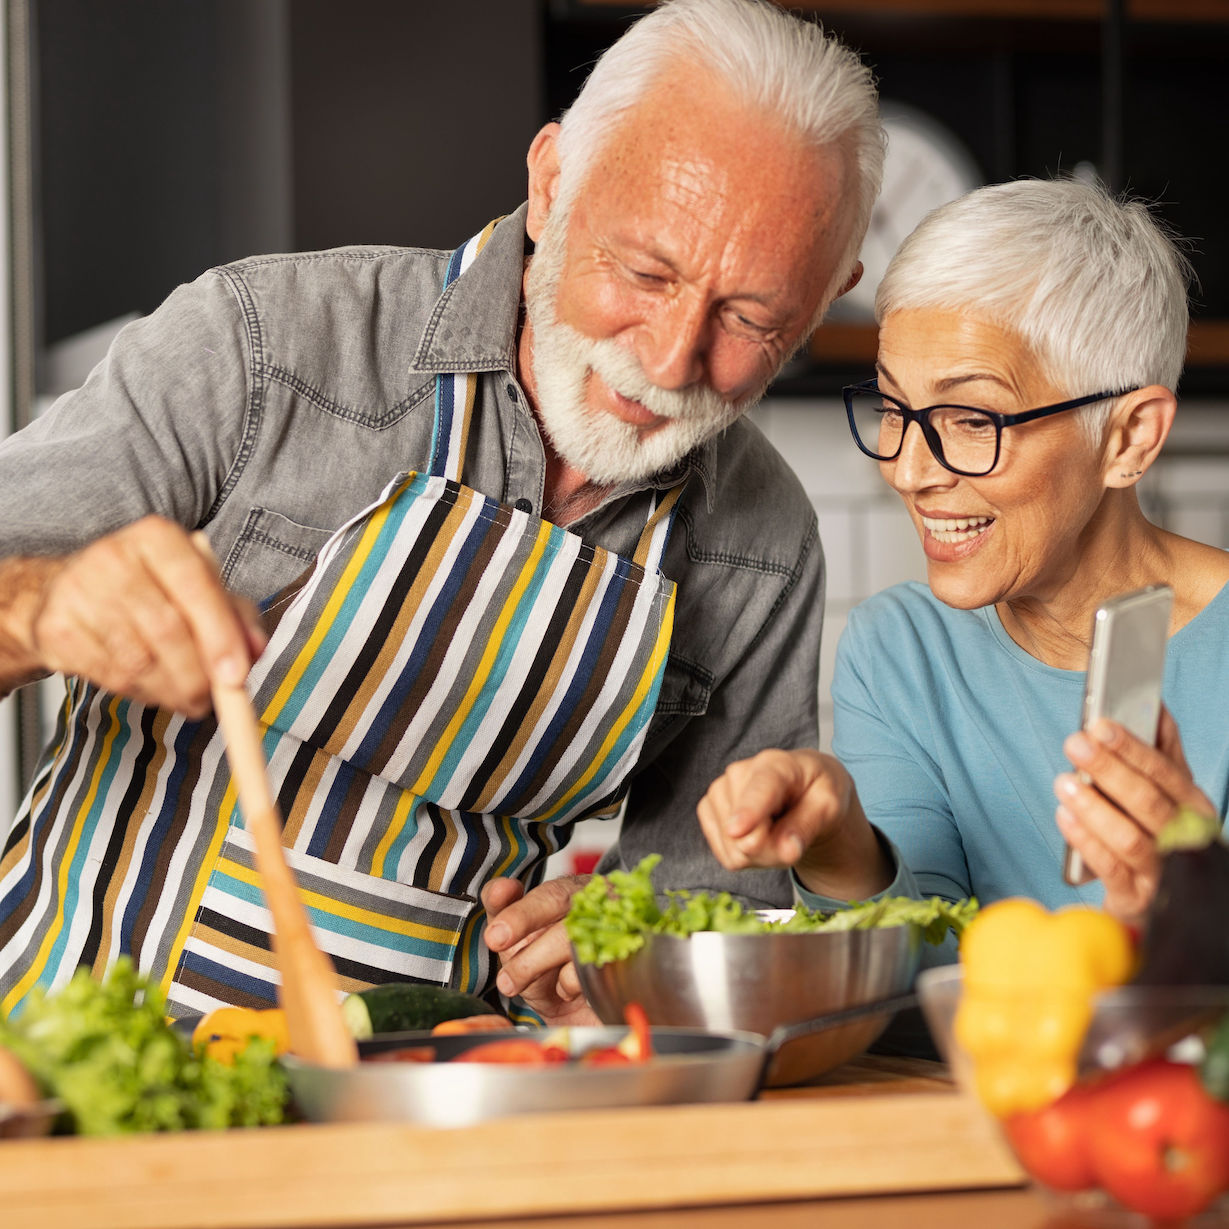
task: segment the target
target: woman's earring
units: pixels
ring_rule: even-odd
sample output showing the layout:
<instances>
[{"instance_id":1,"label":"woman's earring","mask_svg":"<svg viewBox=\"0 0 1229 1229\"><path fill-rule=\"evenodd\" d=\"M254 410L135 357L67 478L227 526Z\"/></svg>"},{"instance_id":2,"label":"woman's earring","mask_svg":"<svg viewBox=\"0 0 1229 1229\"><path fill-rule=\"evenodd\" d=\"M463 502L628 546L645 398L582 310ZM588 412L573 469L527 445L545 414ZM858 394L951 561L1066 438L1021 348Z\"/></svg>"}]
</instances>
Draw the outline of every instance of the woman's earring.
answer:
<instances>
[{"instance_id":1,"label":"woman's earring","mask_svg":"<svg viewBox=\"0 0 1229 1229\"><path fill-rule=\"evenodd\" d=\"M1141 470L1120 473L1120 477L1129 478L1142 475L1143 471Z\"/></svg>"}]
</instances>

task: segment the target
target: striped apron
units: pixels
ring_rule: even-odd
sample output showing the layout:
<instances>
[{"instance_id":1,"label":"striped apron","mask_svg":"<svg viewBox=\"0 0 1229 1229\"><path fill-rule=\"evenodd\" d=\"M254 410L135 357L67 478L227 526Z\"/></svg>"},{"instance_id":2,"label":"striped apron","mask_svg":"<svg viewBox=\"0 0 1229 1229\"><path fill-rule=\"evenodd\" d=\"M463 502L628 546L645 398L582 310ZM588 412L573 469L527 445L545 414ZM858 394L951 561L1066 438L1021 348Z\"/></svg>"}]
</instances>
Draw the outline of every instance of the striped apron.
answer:
<instances>
[{"instance_id":1,"label":"striped apron","mask_svg":"<svg viewBox=\"0 0 1229 1229\"><path fill-rule=\"evenodd\" d=\"M347 991L389 980L423 981L487 994L497 969L481 938L485 918L477 893L492 876L513 875L533 887L577 820L616 815L656 704L671 636L675 587L659 569L680 490L644 492L646 524L633 559L624 558L462 485L461 474L479 383L472 372L438 376L431 472L399 474L376 503L333 534L302 587L272 604L277 626L248 680L284 825L283 841L315 932ZM33 987L61 985L84 962L99 972L124 951L163 984L173 1016L203 1011L223 1002L263 1006L277 997L267 910L215 721L191 721L117 697L73 678L52 755L32 787L0 859L0 1007L12 1012ZM494 224L453 253L445 286L465 271Z\"/></svg>"}]
</instances>

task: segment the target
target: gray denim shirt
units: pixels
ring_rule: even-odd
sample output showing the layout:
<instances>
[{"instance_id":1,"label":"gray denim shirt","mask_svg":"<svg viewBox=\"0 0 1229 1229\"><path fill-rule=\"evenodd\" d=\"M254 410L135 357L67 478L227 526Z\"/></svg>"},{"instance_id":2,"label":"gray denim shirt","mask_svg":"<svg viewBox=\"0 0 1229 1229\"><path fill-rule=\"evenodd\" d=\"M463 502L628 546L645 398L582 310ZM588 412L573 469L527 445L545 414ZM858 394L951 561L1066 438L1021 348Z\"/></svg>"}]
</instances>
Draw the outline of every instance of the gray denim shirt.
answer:
<instances>
[{"instance_id":1,"label":"gray denim shirt","mask_svg":"<svg viewBox=\"0 0 1229 1229\"><path fill-rule=\"evenodd\" d=\"M157 311L125 328L83 387L62 397L30 427L0 444L0 556L65 553L152 512L206 530L230 588L260 602L301 575L334 529L373 502L398 471L428 466L436 373L459 370L483 372L463 480L487 495L541 515L546 464L541 437L516 375L516 339L525 241L525 206L501 222L472 267L441 293L449 252L374 246L252 258L212 270L174 291ZM815 514L793 472L753 425L741 420L653 483L664 487L688 478L662 568L678 585L674 634L661 694L631 790L618 845L602 866L631 865L649 851L664 855L658 885L732 891L755 904L789 905L793 893L785 872L724 872L709 852L695 816L697 801L728 762L771 746L815 746L824 570ZM643 525L642 484L614 492L599 508L568 527L596 545L631 555Z\"/></svg>"}]
</instances>

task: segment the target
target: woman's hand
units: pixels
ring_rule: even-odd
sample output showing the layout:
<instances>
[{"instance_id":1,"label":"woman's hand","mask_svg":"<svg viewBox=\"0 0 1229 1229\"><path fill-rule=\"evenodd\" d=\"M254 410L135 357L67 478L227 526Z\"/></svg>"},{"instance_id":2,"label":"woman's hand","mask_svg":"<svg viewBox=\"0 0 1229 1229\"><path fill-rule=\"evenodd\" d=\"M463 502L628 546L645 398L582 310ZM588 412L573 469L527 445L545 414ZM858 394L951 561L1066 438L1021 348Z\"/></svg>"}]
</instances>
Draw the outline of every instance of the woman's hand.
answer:
<instances>
[{"instance_id":1,"label":"woman's hand","mask_svg":"<svg viewBox=\"0 0 1229 1229\"><path fill-rule=\"evenodd\" d=\"M766 750L748 759L732 763L710 787L696 809L702 829L717 860L727 869L795 867L800 880L815 893L840 899L864 899L886 888L892 880L892 865L863 812L850 775L835 757L810 750Z\"/></svg>"},{"instance_id":2,"label":"woman's hand","mask_svg":"<svg viewBox=\"0 0 1229 1229\"><path fill-rule=\"evenodd\" d=\"M1146 910L1155 892L1161 868L1155 837L1182 804L1212 816L1216 808L1193 781L1173 716L1163 707L1155 748L1132 736L1119 724L1102 718L1089 731L1072 734L1064 742L1064 752L1091 783L1083 782L1076 773L1059 774L1053 788L1059 801L1055 817L1061 833L1106 885L1105 909L1124 920L1133 920Z\"/></svg>"}]
</instances>

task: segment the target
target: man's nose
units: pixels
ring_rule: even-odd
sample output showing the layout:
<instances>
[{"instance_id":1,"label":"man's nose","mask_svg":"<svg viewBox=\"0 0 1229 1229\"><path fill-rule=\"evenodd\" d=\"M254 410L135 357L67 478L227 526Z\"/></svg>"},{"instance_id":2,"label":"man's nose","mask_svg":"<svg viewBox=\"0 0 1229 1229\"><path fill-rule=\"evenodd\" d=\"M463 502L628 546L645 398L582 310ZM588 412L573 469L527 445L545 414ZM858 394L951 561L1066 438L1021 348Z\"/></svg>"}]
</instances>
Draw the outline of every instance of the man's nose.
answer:
<instances>
[{"instance_id":1,"label":"man's nose","mask_svg":"<svg viewBox=\"0 0 1229 1229\"><path fill-rule=\"evenodd\" d=\"M698 383L704 377L711 322L706 305L681 296L664 306L646 321L638 336L637 355L647 377L657 386L668 389L682 389Z\"/></svg>"}]
</instances>

